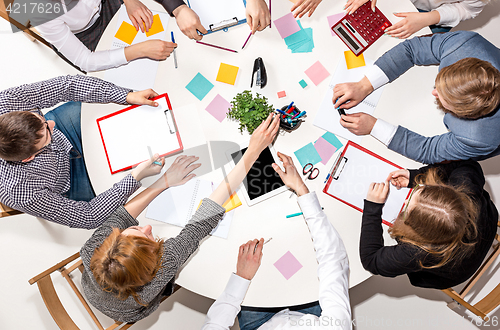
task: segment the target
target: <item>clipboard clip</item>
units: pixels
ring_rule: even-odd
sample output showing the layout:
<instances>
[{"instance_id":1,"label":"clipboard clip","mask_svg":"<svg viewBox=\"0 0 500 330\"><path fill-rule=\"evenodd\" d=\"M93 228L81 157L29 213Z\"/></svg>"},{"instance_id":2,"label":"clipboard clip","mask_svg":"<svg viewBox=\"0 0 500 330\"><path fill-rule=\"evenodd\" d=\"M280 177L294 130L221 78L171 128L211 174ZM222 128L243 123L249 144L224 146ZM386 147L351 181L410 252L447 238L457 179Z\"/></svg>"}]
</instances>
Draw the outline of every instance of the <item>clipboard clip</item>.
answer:
<instances>
[{"instance_id":1,"label":"clipboard clip","mask_svg":"<svg viewBox=\"0 0 500 330\"><path fill-rule=\"evenodd\" d=\"M234 17L231 19L224 20L218 23L211 24L209 25L209 29L213 32L220 30L223 30L227 31L227 28L238 24L238 18L236 17Z\"/></svg>"},{"instance_id":2,"label":"clipboard clip","mask_svg":"<svg viewBox=\"0 0 500 330\"><path fill-rule=\"evenodd\" d=\"M169 128L170 134L174 134L177 132L177 128L174 120L173 119L171 111L168 109L164 111L164 112L167 122L167 124Z\"/></svg>"},{"instance_id":3,"label":"clipboard clip","mask_svg":"<svg viewBox=\"0 0 500 330\"><path fill-rule=\"evenodd\" d=\"M337 181L344 168L349 158L343 157L342 158L337 164L334 169L332 173L332 178Z\"/></svg>"}]
</instances>

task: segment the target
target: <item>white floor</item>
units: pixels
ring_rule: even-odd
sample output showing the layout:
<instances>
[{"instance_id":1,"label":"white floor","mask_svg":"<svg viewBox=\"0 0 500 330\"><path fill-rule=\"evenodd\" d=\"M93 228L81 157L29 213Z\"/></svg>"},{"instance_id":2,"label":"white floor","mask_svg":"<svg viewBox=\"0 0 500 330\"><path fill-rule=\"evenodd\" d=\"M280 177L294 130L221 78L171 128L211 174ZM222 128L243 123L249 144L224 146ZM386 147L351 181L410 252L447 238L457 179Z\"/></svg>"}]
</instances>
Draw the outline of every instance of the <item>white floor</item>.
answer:
<instances>
[{"instance_id":1,"label":"white floor","mask_svg":"<svg viewBox=\"0 0 500 330\"><path fill-rule=\"evenodd\" d=\"M42 302L37 289L28 285L28 279L77 251L90 235L89 231L66 228L25 215L19 215L0 220L0 248L1 254L0 291L2 295L0 302L0 329L58 329ZM406 276L391 279L375 276L350 290L353 318L356 329L499 329L500 310L491 313L491 322L481 325L462 308L451 310L446 306L450 299L439 291L420 289L411 286ZM64 74L77 74L75 70L63 62L48 48L38 43L33 43L20 33L12 34L8 23L0 20L0 90L10 87L41 80ZM182 289L169 299L151 316L139 322L134 328L141 329L198 329L202 324L207 311L213 301ZM479 18L461 25L460 29L477 31L496 45L500 46L500 0L488 5ZM500 206L500 157L482 163L487 179L487 189L491 192L493 200ZM90 319L81 317L82 312L72 297L63 293L63 301L82 329L92 328ZM493 267L492 273L484 291L500 282L500 264ZM58 279L56 286L63 283Z\"/></svg>"}]
</instances>

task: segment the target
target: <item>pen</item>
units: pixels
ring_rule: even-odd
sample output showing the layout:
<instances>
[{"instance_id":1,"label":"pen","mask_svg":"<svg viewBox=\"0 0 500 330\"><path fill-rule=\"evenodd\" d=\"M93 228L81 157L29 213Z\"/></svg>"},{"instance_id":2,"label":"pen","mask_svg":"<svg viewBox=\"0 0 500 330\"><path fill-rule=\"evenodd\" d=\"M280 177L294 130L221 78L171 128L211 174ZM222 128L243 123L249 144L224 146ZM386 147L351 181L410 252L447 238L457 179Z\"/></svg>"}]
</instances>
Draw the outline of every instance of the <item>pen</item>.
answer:
<instances>
[{"instance_id":1,"label":"pen","mask_svg":"<svg viewBox=\"0 0 500 330\"><path fill-rule=\"evenodd\" d=\"M174 48L173 52L174 58L174 62L175 68L178 68L177 60L176 55L176 49ZM171 32L171 37L172 43L175 43L174 34L172 30Z\"/></svg>"},{"instance_id":2,"label":"pen","mask_svg":"<svg viewBox=\"0 0 500 330\"><path fill-rule=\"evenodd\" d=\"M150 157L151 158L153 158L153 154L150 146L147 146ZM155 161L152 163L160 166L162 166L162 163L157 161Z\"/></svg>"},{"instance_id":3,"label":"pen","mask_svg":"<svg viewBox=\"0 0 500 330\"><path fill-rule=\"evenodd\" d=\"M242 47L243 50L244 48L252 35L252 33L250 33L245 42L243 46Z\"/></svg>"},{"instance_id":4,"label":"pen","mask_svg":"<svg viewBox=\"0 0 500 330\"><path fill-rule=\"evenodd\" d=\"M263 245L264 245L273 239L272 238L272 237L264 241ZM260 241L258 241L255 246L254 249L254 254L256 251L256 249Z\"/></svg>"},{"instance_id":5,"label":"pen","mask_svg":"<svg viewBox=\"0 0 500 330\"><path fill-rule=\"evenodd\" d=\"M288 116L292 117L291 116L291 115L279 109L277 109L275 110L282 114Z\"/></svg>"},{"instance_id":6,"label":"pen","mask_svg":"<svg viewBox=\"0 0 500 330\"><path fill-rule=\"evenodd\" d=\"M222 47L215 45L209 44L204 42L198 41L196 41L196 43L212 47L219 49L220 49L232 52L237 53L237 51L230 49Z\"/></svg>"},{"instance_id":7,"label":"pen","mask_svg":"<svg viewBox=\"0 0 500 330\"><path fill-rule=\"evenodd\" d=\"M291 214L286 216L286 218L289 218L301 215L304 213L300 212L298 213ZM322 210L324 210L324 207L322 207Z\"/></svg>"},{"instance_id":8,"label":"pen","mask_svg":"<svg viewBox=\"0 0 500 330\"><path fill-rule=\"evenodd\" d=\"M346 115L345 111L343 110L345 109L341 109L340 106L335 109L339 112L339 115ZM340 97L336 99L335 104L339 99Z\"/></svg>"},{"instance_id":9,"label":"pen","mask_svg":"<svg viewBox=\"0 0 500 330\"><path fill-rule=\"evenodd\" d=\"M302 111L300 114L296 115L293 117L291 118L296 119L297 119L301 117L306 114L306 111Z\"/></svg>"}]
</instances>

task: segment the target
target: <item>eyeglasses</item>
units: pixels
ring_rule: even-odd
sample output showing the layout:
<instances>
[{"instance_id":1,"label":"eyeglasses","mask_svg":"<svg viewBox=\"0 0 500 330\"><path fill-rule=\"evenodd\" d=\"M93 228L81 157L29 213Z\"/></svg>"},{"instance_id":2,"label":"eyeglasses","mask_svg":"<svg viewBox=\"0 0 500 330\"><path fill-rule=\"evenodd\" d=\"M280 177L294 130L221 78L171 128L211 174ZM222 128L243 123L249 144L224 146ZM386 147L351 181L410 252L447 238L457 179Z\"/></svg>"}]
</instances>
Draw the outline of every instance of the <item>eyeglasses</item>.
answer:
<instances>
[{"instance_id":1,"label":"eyeglasses","mask_svg":"<svg viewBox=\"0 0 500 330\"><path fill-rule=\"evenodd\" d=\"M420 184L416 184L418 185L414 187L410 193L408 199L406 200L406 204L401 212L402 213L404 217L406 217L406 213L412 197L416 191L422 187L424 187L424 185Z\"/></svg>"},{"instance_id":2,"label":"eyeglasses","mask_svg":"<svg viewBox=\"0 0 500 330\"><path fill-rule=\"evenodd\" d=\"M35 156L43 152L49 148L49 147L52 143L53 142L52 137L52 133L50 129L49 125L47 121L46 121L43 123L47 126L46 127L50 141L33 154L33 156Z\"/></svg>"}]
</instances>

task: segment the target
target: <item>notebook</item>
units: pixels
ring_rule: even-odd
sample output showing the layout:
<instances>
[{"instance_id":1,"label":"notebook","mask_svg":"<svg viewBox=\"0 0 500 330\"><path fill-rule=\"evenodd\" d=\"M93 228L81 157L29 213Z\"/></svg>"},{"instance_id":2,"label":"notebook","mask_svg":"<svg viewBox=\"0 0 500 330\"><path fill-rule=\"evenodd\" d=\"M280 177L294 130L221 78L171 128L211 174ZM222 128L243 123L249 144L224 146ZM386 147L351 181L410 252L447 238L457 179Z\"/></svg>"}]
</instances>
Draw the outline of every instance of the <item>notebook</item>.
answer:
<instances>
[{"instance_id":1,"label":"notebook","mask_svg":"<svg viewBox=\"0 0 500 330\"><path fill-rule=\"evenodd\" d=\"M347 69L346 61L344 55L340 61L329 85L325 96L321 104L313 123L314 125L344 138L357 143L361 142L363 136L357 136L340 125L340 115L333 105L332 99L333 97L333 89L336 84L347 82L357 82L363 78L365 73L369 67L373 65L373 61L365 58L366 65L364 66L351 69ZM381 87L374 91L359 104L351 109L345 109L346 114L351 114L361 112L373 114L383 91L384 87Z\"/></svg>"}]
</instances>

